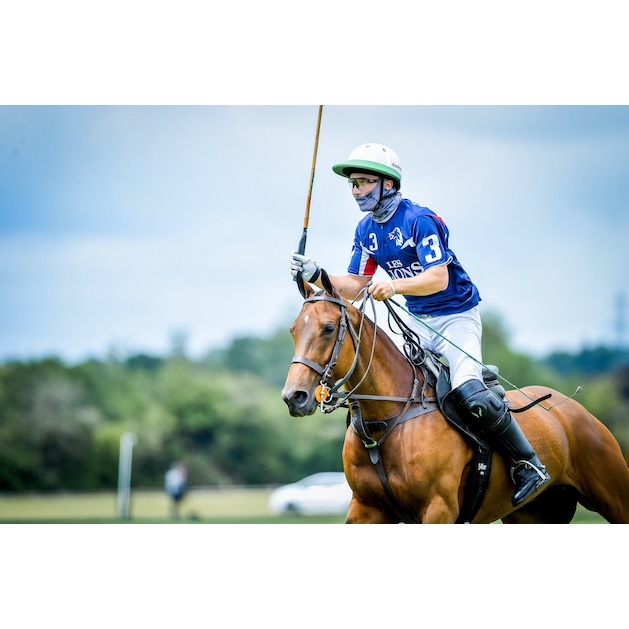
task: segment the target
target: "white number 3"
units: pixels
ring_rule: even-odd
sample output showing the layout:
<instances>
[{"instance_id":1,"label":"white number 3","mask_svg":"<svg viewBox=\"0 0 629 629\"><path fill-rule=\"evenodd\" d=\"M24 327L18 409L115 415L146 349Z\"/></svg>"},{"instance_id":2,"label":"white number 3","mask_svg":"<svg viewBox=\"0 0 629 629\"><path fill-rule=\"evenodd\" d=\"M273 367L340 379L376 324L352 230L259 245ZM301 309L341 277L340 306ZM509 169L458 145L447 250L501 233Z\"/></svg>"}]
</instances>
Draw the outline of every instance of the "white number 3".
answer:
<instances>
[{"instance_id":1,"label":"white number 3","mask_svg":"<svg viewBox=\"0 0 629 629\"><path fill-rule=\"evenodd\" d=\"M431 235L426 237L422 240L422 246L429 246L432 253L428 253L425 257L426 263L431 263L440 260L443 256L443 252L442 252L438 238L436 234Z\"/></svg>"}]
</instances>

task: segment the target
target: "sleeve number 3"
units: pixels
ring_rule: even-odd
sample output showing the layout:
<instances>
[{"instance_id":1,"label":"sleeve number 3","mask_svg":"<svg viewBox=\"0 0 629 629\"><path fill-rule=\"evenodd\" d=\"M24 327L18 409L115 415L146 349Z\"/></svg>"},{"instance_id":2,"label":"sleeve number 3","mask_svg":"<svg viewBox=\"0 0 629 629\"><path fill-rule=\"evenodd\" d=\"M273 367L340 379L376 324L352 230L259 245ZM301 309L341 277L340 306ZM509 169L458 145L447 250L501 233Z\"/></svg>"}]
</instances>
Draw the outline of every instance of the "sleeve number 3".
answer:
<instances>
[{"instance_id":1,"label":"sleeve number 3","mask_svg":"<svg viewBox=\"0 0 629 629\"><path fill-rule=\"evenodd\" d=\"M425 257L426 263L431 263L439 260L443 257L443 253L436 233L431 235L426 237L422 241L422 246L427 246L430 248L430 252Z\"/></svg>"}]
</instances>

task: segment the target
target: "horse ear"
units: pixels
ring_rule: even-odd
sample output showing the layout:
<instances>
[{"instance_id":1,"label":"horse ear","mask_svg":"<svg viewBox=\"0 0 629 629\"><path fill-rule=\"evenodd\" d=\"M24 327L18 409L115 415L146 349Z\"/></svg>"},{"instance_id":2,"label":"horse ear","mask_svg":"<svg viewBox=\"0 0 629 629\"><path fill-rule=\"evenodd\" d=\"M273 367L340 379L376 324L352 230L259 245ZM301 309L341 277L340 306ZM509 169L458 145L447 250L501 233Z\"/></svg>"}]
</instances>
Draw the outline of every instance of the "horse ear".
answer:
<instances>
[{"instance_id":1,"label":"horse ear","mask_svg":"<svg viewBox=\"0 0 629 629\"><path fill-rule=\"evenodd\" d=\"M306 299L313 295L317 290L311 285L307 282L305 282L303 278L301 273L297 273L296 280L298 287L299 291L303 298Z\"/></svg>"},{"instance_id":2,"label":"horse ear","mask_svg":"<svg viewBox=\"0 0 629 629\"><path fill-rule=\"evenodd\" d=\"M306 284L304 280L303 281L302 273L297 273L296 277L296 281L298 286L299 291L303 298L306 299L311 291L311 290L307 291L306 288ZM310 289L309 285L308 288Z\"/></svg>"},{"instance_id":3,"label":"horse ear","mask_svg":"<svg viewBox=\"0 0 629 629\"><path fill-rule=\"evenodd\" d=\"M331 296L335 297L339 296L332 284L327 273L325 269L321 268L321 282L324 288Z\"/></svg>"}]
</instances>

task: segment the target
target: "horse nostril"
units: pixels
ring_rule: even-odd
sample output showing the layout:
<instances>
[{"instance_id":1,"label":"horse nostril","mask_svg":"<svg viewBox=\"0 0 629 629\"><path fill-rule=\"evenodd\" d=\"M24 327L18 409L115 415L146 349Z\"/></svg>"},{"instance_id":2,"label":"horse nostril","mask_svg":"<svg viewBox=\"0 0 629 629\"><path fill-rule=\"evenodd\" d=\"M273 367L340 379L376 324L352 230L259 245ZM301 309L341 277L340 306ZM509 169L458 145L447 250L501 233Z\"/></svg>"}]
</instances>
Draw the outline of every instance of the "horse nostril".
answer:
<instances>
[{"instance_id":1,"label":"horse nostril","mask_svg":"<svg viewBox=\"0 0 629 629\"><path fill-rule=\"evenodd\" d=\"M308 401L308 396L307 391L299 390L294 392L291 398L292 402L297 406L302 406Z\"/></svg>"},{"instance_id":2,"label":"horse nostril","mask_svg":"<svg viewBox=\"0 0 629 629\"><path fill-rule=\"evenodd\" d=\"M292 392L290 391L284 391L282 394L282 398L288 406L299 407L303 407L307 403L308 399L308 393L303 390L297 390Z\"/></svg>"},{"instance_id":3,"label":"horse nostril","mask_svg":"<svg viewBox=\"0 0 629 629\"><path fill-rule=\"evenodd\" d=\"M312 414L316 410L316 406L313 406L313 399L307 390L294 390L292 388L283 390L282 398L288 407L290 414L295 417L302 417L308 414Z\"/></svg>"}]
</instances>

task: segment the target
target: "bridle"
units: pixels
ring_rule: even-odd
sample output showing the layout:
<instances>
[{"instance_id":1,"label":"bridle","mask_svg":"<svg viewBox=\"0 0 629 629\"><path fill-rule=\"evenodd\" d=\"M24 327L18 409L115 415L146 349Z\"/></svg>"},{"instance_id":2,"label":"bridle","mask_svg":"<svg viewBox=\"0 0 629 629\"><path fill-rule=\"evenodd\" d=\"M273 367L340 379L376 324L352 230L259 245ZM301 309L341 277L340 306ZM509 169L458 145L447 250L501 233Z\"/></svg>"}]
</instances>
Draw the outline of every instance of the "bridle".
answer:
<instances>
[{"instance_id":1,"label":"bridle","mask_svg":"<svg viewBox=\"0 0 629 629\"><path fill-rule=\"evenodd\" d=\"M329 295L322 291L304 300L304 304L321 301L337 304L341 310L338 333L330 359L324 367L304 356L294 356L291 362L305 365L317 373L321 378L317 396L322 412L329 413L351 401L372 400L400 402L409 404L416 400L418 394L419 382L415 365L409 360L415 374L413 389L409 397L397 397L356 394L355 392L366 377L371 367L376 345L378 328L374 324L374 332L369 361L363 376L358 384L350 392L339 392L353 374L358 364L363 327L366 317L366 303L370 300L375 316L375 309L372 296L365 290L364 298L360 307L361 319L359 330L355 330L347 311L347 304L343 300ZM332 375L337 365L341 351L349 330L354 347L354 360L347 374L336 383Z\"/></svg>"},{"instance_id":2,"label":"bridle","mask_svg":"<svg viewBox=\"0 0 629 629\"><path fill-rule=\"evenodd\" d=\"M313 370L321 377L319 394L322 413L329 413L339 407L347 398L349 394L338 394L340 389L349 379L354 372L358 362L362 331L365 316L363 308L360 330L356 332L347 313L347 305L344 301L321 292L304 300L304 304L321 301L337 304L341 310L341 315L337 337L332 352L330 359L324 367L304 356L294 356L291 362L303 364ZM335 383L332 375L336 367L348 330L354 345L355 358L349 371L342 379ZM365 370L365 376L368 371L369 367ZM371 356L373 357L373 348Z\"/></svg>"}]
</instances>

